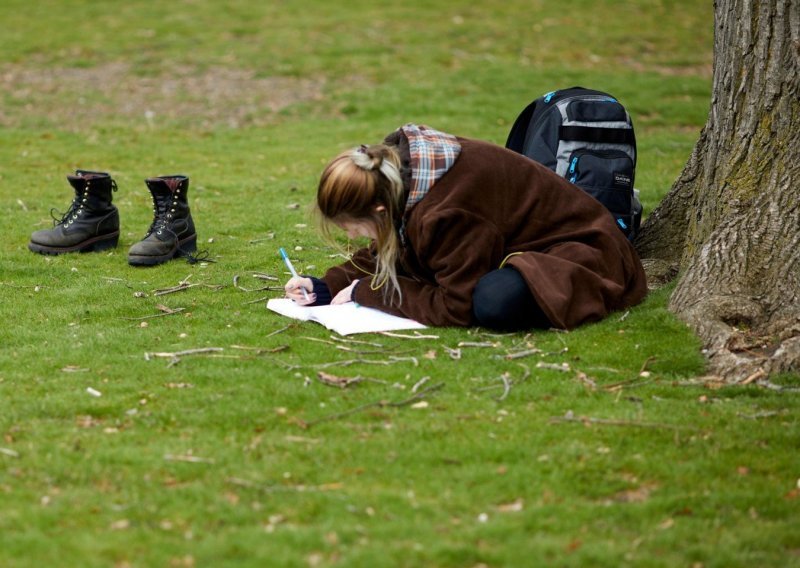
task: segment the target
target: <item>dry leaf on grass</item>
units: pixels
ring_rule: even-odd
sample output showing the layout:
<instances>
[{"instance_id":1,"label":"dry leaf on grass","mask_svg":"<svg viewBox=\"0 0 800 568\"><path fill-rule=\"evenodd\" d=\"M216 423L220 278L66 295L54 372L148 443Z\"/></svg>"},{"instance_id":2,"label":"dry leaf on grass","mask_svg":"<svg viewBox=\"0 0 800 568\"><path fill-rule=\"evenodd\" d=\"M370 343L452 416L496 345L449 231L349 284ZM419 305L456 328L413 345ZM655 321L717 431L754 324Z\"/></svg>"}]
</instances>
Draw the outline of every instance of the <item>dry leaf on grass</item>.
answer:
<instances>
[{"instance_id":1,"label":"dry leaf on grass","mask_svg":"<svg viewBox=\"0 0 800 568\"><path fill-rule=\"evenodd\" d=\"M519 498L514 501L496 506L497 511L506 513L513 512L519 512L523 510L524 504L524 500L521 498Z\"/></svg>"},{"instance_id":2,"label":"dry leaf on grass","mask_svg":"<svg viewBox=\"0 0 800 568\"><path fill-rule=\"evenodd\" d=\"M343 389L348 387L352 384L356 384L364 380L361 376L351 377L341 377L328 373L320 371L317 375L319 381L326 385Z\"/></svg>"}]
</instances>

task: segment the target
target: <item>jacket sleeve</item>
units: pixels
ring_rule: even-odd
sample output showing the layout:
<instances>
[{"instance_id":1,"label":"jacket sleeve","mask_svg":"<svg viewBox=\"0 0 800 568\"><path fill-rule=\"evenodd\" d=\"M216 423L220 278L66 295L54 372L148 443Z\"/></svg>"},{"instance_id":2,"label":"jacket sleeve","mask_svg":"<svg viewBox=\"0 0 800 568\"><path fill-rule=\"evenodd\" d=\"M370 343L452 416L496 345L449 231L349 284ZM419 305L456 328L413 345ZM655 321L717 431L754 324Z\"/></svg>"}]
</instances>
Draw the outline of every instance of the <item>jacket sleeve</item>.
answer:
<instances>
[{"instance_id":1,"label":"jacket sleeve","mask_svg":"<svg viewBox=\"0 0 800 568\"><path fill-rule=\"evenodd\" d=\"M350 285L353 280L367 278L376 272L376 263L374 251L370 248L362 248L355 252L351 259L339 265L328 269L322 279L328 287L330 292L331 297L335 297L338 292Z\"/></svg>"},{"instance_id":2,"label":"jacket sleeve","mask_svg":"<svg viewBox=\"0 0 800 568\"><path fill-rule=\"evenodd\" d=\"M455 209L441 212L409 225L408 233L411 250L421 268L420 274L398 274L399 286L403 297L386 297L382 288L376 290L371 276L365 277L363 282L357 286L354 300L360 304L414 319L428 325L439 326L469 326L472 322L472 295L478 279L498 266L502 258L504 240L499 230L492 224L466 210Z\"/></svg>"}]
</instances>

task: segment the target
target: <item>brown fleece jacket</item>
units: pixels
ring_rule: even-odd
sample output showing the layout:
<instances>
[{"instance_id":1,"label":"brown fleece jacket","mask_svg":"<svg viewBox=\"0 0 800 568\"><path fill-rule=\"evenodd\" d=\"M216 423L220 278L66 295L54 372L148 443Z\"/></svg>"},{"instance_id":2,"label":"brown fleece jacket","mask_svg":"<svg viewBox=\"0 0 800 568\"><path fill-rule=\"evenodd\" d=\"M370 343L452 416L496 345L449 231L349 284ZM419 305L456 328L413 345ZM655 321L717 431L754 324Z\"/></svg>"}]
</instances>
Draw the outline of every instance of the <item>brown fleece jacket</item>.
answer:
<instances>
[{"instance_id":1,"label":"brown fleece jacket","mask_svg":"<svg viewBox=\"0 0 800 568\"><path fill-rule=\"evenodd\" d=\"M459 138L462 148L457 161L406 216L406 234L397 272L403 301L386 299L383 289L373 290L371 284L375 266L373 250L359 249L352 260L328 270L323 279L333 295L357 279L361 279L353 299L360 304L436 326L467 326L473 324L472 293L479 279L505 262L521 273L539 305L555 327L569 329L642 301L647 291L645 275L636 252L607 211L599 202L549 169L517 153L486 142ZM395 133L386 139L397 144L404 162L408 165L407 144L403 136Z\"/></svg>"}]
</instances>

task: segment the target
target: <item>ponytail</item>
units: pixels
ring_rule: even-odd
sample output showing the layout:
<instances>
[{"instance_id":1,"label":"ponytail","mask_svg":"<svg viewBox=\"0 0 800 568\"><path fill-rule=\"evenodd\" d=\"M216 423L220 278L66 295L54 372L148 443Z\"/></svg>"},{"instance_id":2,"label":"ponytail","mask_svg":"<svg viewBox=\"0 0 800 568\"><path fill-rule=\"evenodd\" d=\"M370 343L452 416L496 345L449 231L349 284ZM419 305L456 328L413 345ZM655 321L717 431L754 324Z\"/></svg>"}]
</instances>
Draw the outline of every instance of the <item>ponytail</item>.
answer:
<instances>
[{"instance_id":1,"label":"ponytail","mask_svg":"<svg viewBox=\"0 0 800 568\"><path fill-rule=\"evenodd\" d=\"M371 286L373 290L383 289L384 301L391 303L394 295L402 302L396 268L400 252L400 242L395 227L402 217L405 205L403 184L399 169L401 159L393 147L383 144L369 146L365 145L344 152L332 160L324 170L318 187L317 206L322 218L324 232L330 235L330 224L339 224L343 222L370 222L376 229L377 236L376 240L377 256L376 269ZM384 207L382 211L376 210L380 206Z\"/></svg>"}]
</instances>

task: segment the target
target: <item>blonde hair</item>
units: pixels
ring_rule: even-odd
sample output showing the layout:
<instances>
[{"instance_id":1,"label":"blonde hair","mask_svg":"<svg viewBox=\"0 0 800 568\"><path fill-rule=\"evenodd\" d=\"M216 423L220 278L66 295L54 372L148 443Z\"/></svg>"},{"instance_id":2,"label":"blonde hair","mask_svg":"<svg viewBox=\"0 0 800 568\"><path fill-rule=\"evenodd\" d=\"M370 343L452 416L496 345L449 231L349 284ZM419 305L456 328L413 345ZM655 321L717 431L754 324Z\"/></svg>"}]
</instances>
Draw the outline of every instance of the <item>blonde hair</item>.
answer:
<instances>
[{"instance_id":1,"label":"blonde hair","mask_svg":"<svg viewBox=\"0 0 800 568\"><path fill-rule=\"evenodd\" d=\"M391 302L395 293L402 303L402 294L399 287L396 268L400 251L400 241L394 225L402 218L404 206L404 189L399 170L401 158L393 148L384 144L368 146L364 145L341 153L328 164L322 173L318 188L317 207L321 217L323 232L327 235L331 235L331 226L350 222L371 224L376 230L377 263L372 285L373 291L388 285L383 291L385 300Z\"/></svg>"}]
</instances>

